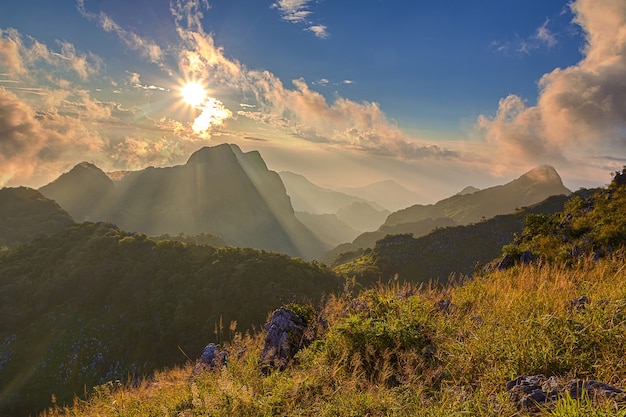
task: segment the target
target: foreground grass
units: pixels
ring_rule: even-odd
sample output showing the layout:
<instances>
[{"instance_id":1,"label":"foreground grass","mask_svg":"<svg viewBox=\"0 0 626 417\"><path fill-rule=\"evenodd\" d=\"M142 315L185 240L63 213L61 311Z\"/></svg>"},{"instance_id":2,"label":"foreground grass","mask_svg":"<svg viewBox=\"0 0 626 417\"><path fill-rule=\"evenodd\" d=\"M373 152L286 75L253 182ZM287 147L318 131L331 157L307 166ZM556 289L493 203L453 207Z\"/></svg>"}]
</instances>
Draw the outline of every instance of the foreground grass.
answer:
<instances>
[{"instance_id":1,"label":"foreground grass","mask_svg":"<svg viewBox=\"0 0 626 417\"><path fill-rule=\"evenodd\" d=\"M435 416L515 416L526 415L512 404L505 388L506 382L520 375L542 374L562 378L594 379L626 389L626 262L622 251L606 260L583 262L577 266L529 265L497 272L442 289L393 284L351 295L350 291L327 300L319 314L319 339L296 356L294 363L285 370L262 376L257 365L263 342L263 334L235 338L228 348L231 353L228 366L191 378L191 367L161 372L134 388L108 384L98 387L86 402L77 400L71 408L53 406L43 416ZM577 399L563 398L555 406L540 411L546 416L626 416L625 405L609 401L593 402L587 398ZM579 309L570 301L583 295L591 301ZM444 311L435 305L443 299L452 301L452 306Z\"/></svg>"}]
</instances>

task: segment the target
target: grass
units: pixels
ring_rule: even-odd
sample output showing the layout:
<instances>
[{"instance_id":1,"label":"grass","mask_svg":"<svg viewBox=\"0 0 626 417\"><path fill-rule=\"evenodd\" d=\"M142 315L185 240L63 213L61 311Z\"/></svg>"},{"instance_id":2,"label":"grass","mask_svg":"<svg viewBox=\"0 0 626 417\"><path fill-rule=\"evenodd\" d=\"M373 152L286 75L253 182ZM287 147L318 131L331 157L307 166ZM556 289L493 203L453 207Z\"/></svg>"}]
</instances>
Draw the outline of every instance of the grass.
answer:
<instances>
[{"instance_id":1,"label":"grass","mask_svg":"<svg viewBox=\"0 0 626 417\"><path fill-rule=\"evenodd\" d=\"M111 384L99 387L86 401L77 401L72 407L52 406L43 416L404 416L523 416L526 412L517 410L506 392L506 382L520 375L542 374L562 378L594 379L620 387L626 387L626 262L623 252L615 252L611 258L584 262L571 268L549 264L520 266L442 288L392 284L354 294L349 291L329 298L317 311L317 318L308 317L324 329L319 339L296 355L294 362L283 371L262 376L258 361L263 345L263 334L237 335L228 347L232 355L226 367L191 378L191 367L159 372L136 388ZM555 416L626 416L624 405L613 401L593 402L587 397L573 399L564 397L540 414ZM591 301L582 309L576 309L570 301L584 295ZM441 311L435 304L442 299L450 300L453 305L446 311Z\"/></svg>"}]
</instances>

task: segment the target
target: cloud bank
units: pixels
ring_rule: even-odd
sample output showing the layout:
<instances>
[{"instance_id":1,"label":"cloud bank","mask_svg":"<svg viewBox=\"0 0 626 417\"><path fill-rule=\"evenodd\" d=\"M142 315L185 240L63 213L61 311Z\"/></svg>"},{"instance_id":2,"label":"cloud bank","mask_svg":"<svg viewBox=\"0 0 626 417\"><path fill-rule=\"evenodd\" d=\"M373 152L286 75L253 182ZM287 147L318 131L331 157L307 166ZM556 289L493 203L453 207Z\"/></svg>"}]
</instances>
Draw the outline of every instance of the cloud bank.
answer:
<instances>
[{"instance_id":1,"label":"cloud bank","mask_svg":"<svg viewBox=\"0 0 626 417\"><path fill-rule=\"evenodd\" d=\"M480 116L477 122L477 129L494 151L501 165L514 164L518 161L554 162L576 161L584 155L624 154L626 147L626 3L622 0L577 0L570 5L575 17L575 22L583 29L586 39L583 59L575 65L565 68L558 68L540 78L537 105L529 106L520 96L510 95L501 100L495 116Z\"/></svg>"}]
</instances>

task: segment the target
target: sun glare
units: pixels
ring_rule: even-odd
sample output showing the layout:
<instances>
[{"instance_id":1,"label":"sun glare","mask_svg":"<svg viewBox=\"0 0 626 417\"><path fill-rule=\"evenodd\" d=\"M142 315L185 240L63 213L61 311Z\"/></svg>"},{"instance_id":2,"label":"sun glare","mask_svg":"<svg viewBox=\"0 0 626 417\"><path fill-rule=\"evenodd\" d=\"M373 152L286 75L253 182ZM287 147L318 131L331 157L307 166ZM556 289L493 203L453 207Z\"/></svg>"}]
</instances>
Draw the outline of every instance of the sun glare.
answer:
<instances>
[{"instance_id":1,"label":"sun glare","mask_svg":"<svg viewBox=\"0 0 626 417\"><path fill-rule=\"evenodd\" d=\"M191 106L198 106L205 101L206 93L204 86L198 82L187 82L182 86L181 90L181 94L183 101L187 104Z\"/></svg>"}]
</instances>

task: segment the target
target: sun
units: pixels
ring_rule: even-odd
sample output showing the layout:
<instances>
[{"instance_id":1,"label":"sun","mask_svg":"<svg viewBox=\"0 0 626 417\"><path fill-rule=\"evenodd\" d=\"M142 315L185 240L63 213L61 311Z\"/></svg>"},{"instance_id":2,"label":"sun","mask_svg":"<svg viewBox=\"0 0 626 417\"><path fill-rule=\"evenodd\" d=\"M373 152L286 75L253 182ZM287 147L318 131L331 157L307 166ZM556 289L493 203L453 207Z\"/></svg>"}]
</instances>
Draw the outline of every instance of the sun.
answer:
<instances>
[{"instance_id":1,"label":"sun","mask_svg":"<svg viewBox=\"0 0 626 417\"><path fill-rule=\"evenodd\" d=\"M184 84L180 90L183 101L190 106L197 107L205 101L206 91L203 85L198 82L192 81Z\"/></svg>"}]
</instances>

